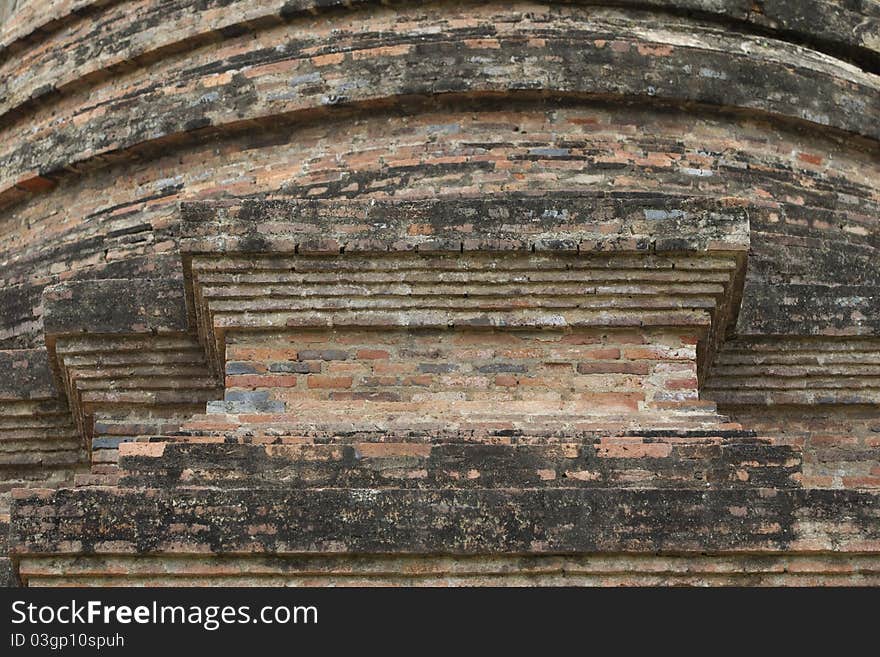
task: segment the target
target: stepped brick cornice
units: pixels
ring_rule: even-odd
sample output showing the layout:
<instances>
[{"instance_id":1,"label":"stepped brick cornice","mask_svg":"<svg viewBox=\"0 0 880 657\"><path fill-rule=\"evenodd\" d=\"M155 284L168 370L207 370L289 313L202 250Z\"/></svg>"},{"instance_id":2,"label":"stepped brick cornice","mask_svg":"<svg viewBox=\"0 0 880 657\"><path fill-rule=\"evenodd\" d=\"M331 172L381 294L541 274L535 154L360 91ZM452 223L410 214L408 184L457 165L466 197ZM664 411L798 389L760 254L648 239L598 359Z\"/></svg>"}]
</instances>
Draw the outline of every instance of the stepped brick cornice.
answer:
<instances>
[{"instance_id":1,"label":"stepped brick cornice","mask_svg":"<svg viewBox=\"0 0 880 657\"><path fill-rule=\"evenodd\" d=\"M0 12L0 583L31 585L110 584L880 584L880 5L874 0L622 0L561 3L333 0L11 0Z\"/></svg>"}]
</instances>

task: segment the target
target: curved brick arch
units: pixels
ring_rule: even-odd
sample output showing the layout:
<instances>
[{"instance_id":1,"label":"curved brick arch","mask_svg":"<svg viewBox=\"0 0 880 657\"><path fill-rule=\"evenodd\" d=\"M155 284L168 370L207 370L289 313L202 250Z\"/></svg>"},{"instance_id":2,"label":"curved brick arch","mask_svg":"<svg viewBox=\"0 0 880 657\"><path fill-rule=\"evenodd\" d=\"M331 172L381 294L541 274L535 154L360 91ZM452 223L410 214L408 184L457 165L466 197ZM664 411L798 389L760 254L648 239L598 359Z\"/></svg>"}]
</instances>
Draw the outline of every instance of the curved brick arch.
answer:
<instances>
[{"instance_id":1,"label":"curved brick arch","mask_svg":"<svg viewBox=\"0 0 880 657\"><path fill-rule=\"evenodd\" d=\"M702 0L658 0L654 2L618 0L611 3L582 3L600 5L647 6L657 10L697 13L722 20L733 21L756 30L764 29L782 36L814 41L818 48L860 49L877 52L876 21L879 13L875 2L868 0L857 8L843 7L837 2L817 0L797 5L785 2L763 2L759 7L743 0L729 0L721 3ZM112 23L115 17L106 15L117 9L123 0L20 0L8 6L9 18L0 34L0 48L20 50L37 35L50 33L78 20L82 16L101 12L105 20ZM257 17L270 16L273 10L280 17L286 18L301 12L332 8L351 3L283 0L269 3ZM239 8L225 0L218 7L225 7L232 18L221 22L221 28L242 23L245 16ZM166 5L165 9L169 14L178 8L186 9L190 0L182 0L175 6ZM130 14L138 14L128 1L123 9ZM202 10L214 8L203 2L200 6Z\"/></svg>"},{"instance_id":2,"label":"curved brick arch","mask_svg":"<svg viewBox=\"0 0 880 657\"><path fill-rule=\"evenodd\" d=\"M482 193L617 190L705 195L748 199L772 209L766 221L755 223L750 284L777 286L781 276L793 276L810 285L799 304L825 298L833 306L836 286L845 285L867 300L857 305L863 316L863 334L877 324L870 299L877 274L875 265L876 231L871 217L877 212L876 190L871 185L876 167L869 154L841 148L839 142L772 130L763 125L742 123L677 111L661 113L644 106L624 109L614 105L566 105L545 101L493 107L489 101L444 107L413 105L408 112L382 112L313 120L309 126L247 132L226 139L227 148L218 152L216 139L165 154L147 155L140 164L124 161L66 183L16 210L7 224L10 246L6 261L7 309L3 339L17 338L30 347L39 339L40 291L53 276L83 278L180 275L174 251L177 201L195 197L268 195L318 197L475 195ZM748 315L762 321L786 317L763 294L750 295ZM846 326L847 315L829 322L817 314L807 333L821 333ZM351 144L338 143L337 130L348 130ZM802 327L797 319L780 332L798 332ZM224 184L199 169L212 166ZM108 196L93 193L103 187L113 191Z\"/></svg>"},{"instance_id":3,"label":"curved brick arch","mask_svg":"<svg viewBox=\"0 0 880 657\"><path fill-rule=\"evenodd\" d=\"M99 94L76 95L35 115L27 124L17 124L30 135L26 147L19 145L15 124L7 128L11 146L1 156L7 175L0 183L8 198L13 188L36 191L51 183L52 175L154 140L172 140L198 128L216 132L252 120L268 121L330 106L375 102L400 96L451 93L514 92L521 89L604 96L652 97L671 102L692 102L741 108L872 136L878 96L875 77L802 54L797 49L743 36L727 36L710 28L700 39L697 24L647 32L629 23L626 16L586 22L576 9L561 18L550 12L545 21L523 20L521 13L484 6L477 26L441 33L386 36L400 18L396 12L380 11L373 24L359 24L347 39L340 33L331 46L321 44L322 36L296 38L281 50L261 48L246 37L241 44L254 52L232 56L206 66L152 66L153 80L134 71L123 94L111 85ZM457 72L453 79L438 77L428 57L438 57ZM269 38L290 39L293 25L268 31ZM439 28L447 21L441 9L436 12Z\"/></svg>"}]
</instances>

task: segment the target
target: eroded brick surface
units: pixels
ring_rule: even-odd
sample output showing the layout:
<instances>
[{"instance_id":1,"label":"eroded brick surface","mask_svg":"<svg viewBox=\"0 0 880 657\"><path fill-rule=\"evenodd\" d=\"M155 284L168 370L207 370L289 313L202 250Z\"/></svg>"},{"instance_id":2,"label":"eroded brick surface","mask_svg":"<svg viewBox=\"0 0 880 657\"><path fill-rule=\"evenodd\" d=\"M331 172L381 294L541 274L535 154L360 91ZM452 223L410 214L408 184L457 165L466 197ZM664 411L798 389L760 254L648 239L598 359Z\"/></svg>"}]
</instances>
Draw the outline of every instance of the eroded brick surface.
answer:
<instances>
[{"instance_id":1,"label":"eroded brick surface","mask_svg":"<svg viewBox=\"0 0 880 657\"><path fill-rule=\"evenodd\" d=\"M878 264L880 67L880 15L873 3L696 0L556 3L209 0L17 0L0 6L0 537L0 584L117 584L880 584L880 397L880 270Z\"/></svg>"}]
</instances>

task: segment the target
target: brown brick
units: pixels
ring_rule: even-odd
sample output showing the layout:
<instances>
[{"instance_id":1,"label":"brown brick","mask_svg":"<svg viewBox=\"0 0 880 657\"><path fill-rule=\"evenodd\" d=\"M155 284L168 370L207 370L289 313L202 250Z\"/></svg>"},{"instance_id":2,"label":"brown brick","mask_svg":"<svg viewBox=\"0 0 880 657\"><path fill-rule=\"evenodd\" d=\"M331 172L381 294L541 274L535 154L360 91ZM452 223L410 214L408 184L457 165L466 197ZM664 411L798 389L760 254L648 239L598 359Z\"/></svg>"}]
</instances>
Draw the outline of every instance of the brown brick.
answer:
<instances>
[{"instance_id":1,"label":"brown brick","mask_svg":"<svg viewBox=\"0 0 880 657\"><path fill-rule=\"evenodd\" d=\"M621 358L621 352L619 348L603 348L599 349L588 350L578 353L579 357L600 360L613 360Z\"/></svg>"},{"instance_id":2,"label":"brown brick","mask_svg":"<svg viewBox=\"0 0 880 657\"><path fill-rule=\"evenodd\" d=\"M352 400L356 401L393 402L397 402L401 401L401 396L397 393L383 391L381 392L334 392L330 394L330 399L336 401L345 401ZM324 387L341 387L339 386L321 386Z\"/></svg>"},{"instance_id":3,"label":"brown brick","mask_svg":"<svg viewBox=\"0 0 880 657\"><path fill-rule=\"evenodd\" d=\"M595 374L612 373L645 375L649 373L650 369L649 365L645 363L631 362L617 362L613 363L592 362L588 363L580 363L576 366L579 374Z\"/></svg>"},{"instance_id":4,"label":"brown brick","mask_svg":"<svg viewBox=\"0 0 880 657\"><path fill-rule=\"evenodd\" d=\"M665 458L669 456L671 452L672 447L669 443L647 442L643 442L624 439L620 440L608 439L603 439L600 444L596 447L597 456L611 458Z\"/></svg>"},{"instance_id":5,"label":"brown brick","mask_svg":"<svg viewBox=\"0 0 880 657\"><path fill-rule=\"evenodd\" d=\"M298 377L294 375L235 375L226 377L226 386L232 388L285 387L294 387L297 385Z\"/></svg>"},{"instance_id":6,"label":"brown brick","mask_svg":"<svg viewBox=\"0 0 880 657\"><path fill-rule=\"evenodd\" d=\"M633 411L638 410L638 406L639 402L643 402L645 397L643 393L617 393L587 392L580 395L579 399L589 407L628 410Z\"/></svg>"},{"instance_id":7,"label":"brown brick","mask_svg":"<svg viewBox=\"0 0 880 657\"><path fill-rule=\"evenodd\" d=\"M309 375L307 378L307 384L308 388L350 388L353 381L351 376L338 376L337 377L317 375Z\"/></svg>"},{"instance_id":8,"label":"brown brick","mask_svg":"<svg viewBox=\"0 0 880 657\"><path fill-rule=\"evenodd\" d=\"M848 488L880 488L880 476L843 476L843 485Z\"/></svg>"}]
</instances>

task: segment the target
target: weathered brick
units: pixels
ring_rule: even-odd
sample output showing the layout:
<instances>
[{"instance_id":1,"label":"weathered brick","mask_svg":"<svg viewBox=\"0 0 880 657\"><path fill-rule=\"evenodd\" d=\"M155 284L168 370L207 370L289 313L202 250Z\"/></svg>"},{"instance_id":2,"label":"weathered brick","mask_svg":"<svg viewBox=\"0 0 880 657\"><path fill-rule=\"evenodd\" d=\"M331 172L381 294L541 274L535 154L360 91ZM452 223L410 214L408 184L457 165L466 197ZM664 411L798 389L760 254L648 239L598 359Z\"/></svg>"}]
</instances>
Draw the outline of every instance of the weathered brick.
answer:
<instances>
[{"instance_id":1,"label":"weathered brick","mask_svg":"<svg viewBox=\"0 0 880 657\"><path fill-rule=\"evenodd\" d=\"M360 360L387 360L390 356L389 351L374 349L361 349L356 352L356 358Z\"/></svg>"},{"instance_id":2,"label":"weathered brick","mask_svg":"<svg viewBox=\"0 0 880 657\"><path fill-rule=\"evenodd\" d=\"M811 2L808 21L800 3L763 3L757 11L710 0L619 2L615 8L532 6L498 3L286 3L263 0L30 0L0 6L0 372L0 536L12 497L12 560L0 538L0 575L31 584L187 583L452 584L878 583L876 512L880 476L878 259L877 58L871 12L857 3Z\"/></svg>"},{"instance_id":3,"label":"weathered brick","mask_svg":"<svg viewBox=\"0 0 880 657\"><path fill-rule=\"evenodd\" d=\"M303 361L324 360L322 361L345 360L348 358L348 352L343 350L333 349L316 350L312 349L300 350L298 353L298 360Z\"/></svg>"},{"instance_id":4,"label":"weathered brick","mask_svg":"<svg viewBox=\"0 0 880 657\"><path fill-rule=\"evenodd\" d=\"M290 375L271 375L244 375L226 376L226 383L227 387L248 387L252 388L263 387L295 387L298 381L298 377Z\"/></svg>"},{"instance_id":5,"label":"weathered brick","mask_svg":"<svg viewBox=\"0 0 880 657\"><path fill-rule=\"evenodd\" d=\"M475 367L475 371L482 373L498 373L502 372L519 373L524 373L528 371L528 367L526 365L513 363L491 363L493 364L480 365Z\"/></svg>"},{"instance_id":6,"label":"weathered brick","mask_svg":"<svg viewBox=\"0 0 880 657\"><path fill-rule=\"evenodd\" d=\"M650 369L648 365L644 363L634 362L617 362L613 363L591 362L586 363L578 363L577 368L577 372L581 374L613 374L617 373L624 374L636 374L645 375L649 373Z\"/></svg>"},{"instance_id":7,"label":"weathered brick","mask_svg":"<svg viewBox=\"0 0 880 657\"><path fill-rule=\"evenodd\" d=\"M227 361L225 367L225 373L228 375L257 374L265 372L265 368L252 362L240 361Z\"/></svg>"},{"instance_id":8,"label":"weathered brick","mask_svg":"<svg viewBox=\"0 0 880 657\"><path fill-rule=\"evenodd\" d=\"M320 365L316 363L292 362L284 361L272 362L268 364L268 371L272 373L298 373L302 374L320 372L321 370Z\"/></svg>"},{"instance_id":9,"label":"weathered brick","mask_svg":"<svg viewBox=\"0 0 880 657\"><path fill-rule=\"evenodd\" d=\"M352 384L352 377L346 376L340 376L336 377L316 375L309 375L307 379L307 384L309 388L350 388Z\"/></svg>"},{"instance_id":10,"label":"weathered brick","mask_svg":"<svg viewBox=\"0 0 880 657\"><path fill-rule=\"evenodd\" d=\"M619 348L604 348L602 349L597 349L585 350L579 354L579 357L601 360L613 360L621 358L621 352Z\"/></svg>"}]
</instances>

